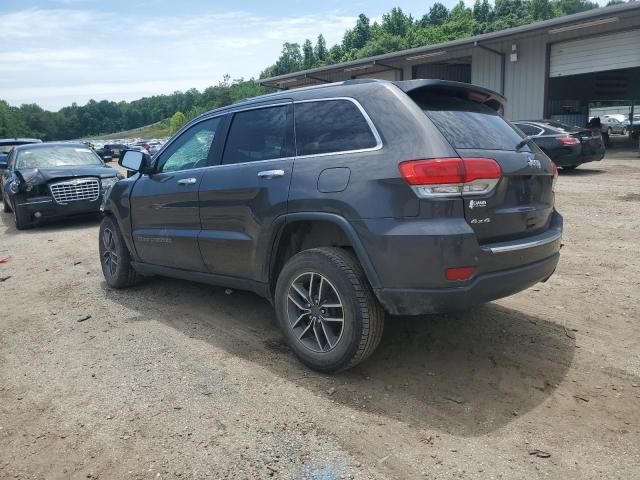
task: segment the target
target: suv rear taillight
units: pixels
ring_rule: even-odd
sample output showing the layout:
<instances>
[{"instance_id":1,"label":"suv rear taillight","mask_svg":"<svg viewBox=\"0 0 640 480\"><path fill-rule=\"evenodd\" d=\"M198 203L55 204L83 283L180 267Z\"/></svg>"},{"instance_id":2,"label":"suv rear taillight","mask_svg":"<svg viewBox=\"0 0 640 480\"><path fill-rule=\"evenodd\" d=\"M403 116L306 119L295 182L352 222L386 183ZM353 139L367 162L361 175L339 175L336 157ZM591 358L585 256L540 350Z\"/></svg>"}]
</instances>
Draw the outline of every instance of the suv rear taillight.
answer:
<instances>
[{"instance_id":1,"label":"suv rear taillight","mask_svg":"<svg viewBox=\"0 0 640 480\"><path fill-rule=\"evenodd\" d=\"M502 176L501 168L495 160L486 158L436 158L438 159L416 160L403 162L398 166L403 177L412 188L418 197L425 198L452 196L483 195L491 192Z\"/></svg>"},{"instance_id":2,"label":"suv rear taillight","mask_svg":"<svg viewBox=\"0 0 640 480\"><path fill-rule=\"evenodd\" d=\"M552 189L553 192L555 192L558 176L558 169L556 164L554 163L556 162L551 161L552 168L553 170Z\"/></svg>"},{"instance_id":3,"label":"suv rear taillight","mask_svg":"<svg viewBox=\"0 0 640 480\"><path fill-rule=\"evenodd\" d=\"M557 139L563 146L567 146L576 145L580 143L580 140L577 138L568 136L566 137L558 137L558 139Z\"/></svg>"}]
</instances>

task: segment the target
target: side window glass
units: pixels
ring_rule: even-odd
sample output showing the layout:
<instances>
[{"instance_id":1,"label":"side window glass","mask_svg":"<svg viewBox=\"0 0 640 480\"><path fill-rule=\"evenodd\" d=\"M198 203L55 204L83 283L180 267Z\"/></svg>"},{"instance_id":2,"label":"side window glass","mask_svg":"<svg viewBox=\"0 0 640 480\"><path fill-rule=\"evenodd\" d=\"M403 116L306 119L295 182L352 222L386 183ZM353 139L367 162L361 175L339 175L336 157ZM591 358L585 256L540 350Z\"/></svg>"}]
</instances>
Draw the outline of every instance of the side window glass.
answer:
<instances>
[{"instance_id":1,"label":"side window glass","mask_svg":"<svg viewBox=\"0 0 640 480\"><path fill-rule=\"evenodd\" d=\"M160 172L170 172L203 167L207 166L208 155L215 136L216 131L220 123L220 117L216 117L196 124L180 135L161 155L158 162Z\"/></svg>"},{"instance_id":2,"label":"side window glass","mask_svg":"<svg viewBox=\"0 0 640 480\"><path fill-rule=\"evenodd\" d=\"M222 164L232 164L291 157L293 156L293 131L292 108L289 104L285 106L268 107L235 113L229 131L223 157Z\"/></svg>"},{"instance_id":3,"label":"side window glass","mask_svg":"<svg viewBox=\"0 0 640 480\"><path fill-rule=\"evenodd\" d=\"M360 110L353 102L346 100L328 100L299 103L295 104L296 143L297 156L349 151L372 148L377 145L376 139L369 125Z\"/></svg>"}]
</instances>

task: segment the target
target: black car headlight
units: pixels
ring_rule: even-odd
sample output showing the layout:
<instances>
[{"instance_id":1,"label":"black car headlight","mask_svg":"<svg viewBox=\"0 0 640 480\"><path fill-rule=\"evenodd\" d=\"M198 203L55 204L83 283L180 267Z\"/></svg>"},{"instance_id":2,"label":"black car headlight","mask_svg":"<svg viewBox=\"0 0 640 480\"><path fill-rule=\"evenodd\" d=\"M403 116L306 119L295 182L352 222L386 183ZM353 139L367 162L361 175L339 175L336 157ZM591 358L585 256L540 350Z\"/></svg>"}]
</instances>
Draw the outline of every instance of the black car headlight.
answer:
<instances>
[{"instance_id":1,"label":"black car headlight","mask_svg":"<svg viewBox=\"0 0 640 480\"><path fill-rule=\"evenodd\" d=\"M9 191L10 189L11 193L16 194L19 192L20 188L20 182L16 181L18 180L13 180L9 185Z\"/></svg>"},{"instance_id":2,"label":"black car headlight","mask_svg":"<svg viewBox=\"0 0 640 480\"><path fill-rule=\"evenodd\" d=\"M115 177L110 177L108 178L102 178L101 181L101 185L102 191L106 191L112 187L113 185L119 181L119 178Z\"/></svg>"}]
</instances>

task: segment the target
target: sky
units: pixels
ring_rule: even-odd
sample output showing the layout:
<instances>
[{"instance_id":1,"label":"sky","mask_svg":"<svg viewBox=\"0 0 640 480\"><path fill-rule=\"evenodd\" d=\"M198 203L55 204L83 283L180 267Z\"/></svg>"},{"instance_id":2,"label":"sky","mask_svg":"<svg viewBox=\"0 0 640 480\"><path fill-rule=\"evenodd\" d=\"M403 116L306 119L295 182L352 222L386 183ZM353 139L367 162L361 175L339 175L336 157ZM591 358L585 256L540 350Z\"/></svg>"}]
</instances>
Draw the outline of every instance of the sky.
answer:
<instances>
[{"instance_id":1,"label":"sky","mask_svg":"<svg viewBox=\"0 0 640 480\"><path fill-rule=\"evenodd\" d=\"M47 109L56 110L73 102L83 106L89 99L127 100L192 88L202 89L216 84L228 73L232 79L257 77L264 68L275 62L285 41L302 43L307 37L314 41L321 32L330 46L340 41L345 30L353 26L359 12L375 20L395 6L420 18L435 1L325 0L319 2L288 0L277 1L135 0L0 0L0 97L13 105L36 103ZM457 0L440 0L450 8Z\"/></svg>"}]
</instances>

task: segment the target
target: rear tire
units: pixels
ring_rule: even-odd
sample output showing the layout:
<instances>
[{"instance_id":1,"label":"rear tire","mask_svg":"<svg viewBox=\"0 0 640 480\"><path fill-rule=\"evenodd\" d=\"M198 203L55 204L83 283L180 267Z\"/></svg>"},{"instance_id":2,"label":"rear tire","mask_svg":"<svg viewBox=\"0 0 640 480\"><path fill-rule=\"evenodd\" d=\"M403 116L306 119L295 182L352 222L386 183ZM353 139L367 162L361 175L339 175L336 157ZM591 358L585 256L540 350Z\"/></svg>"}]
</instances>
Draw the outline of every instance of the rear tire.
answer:
<instances>
[{"instance_id":1,"label":"rear tire","mask_svg":"<svg viewBox=\"0 0 640 480\"><path fill-rule=\"evenodd\" d=\"M570 171L575 169L579 166L577 165L573 165L569 166L563 166L562 169L565 170Z\"/></svg>"},{"instance_id":2,"label":"rear tire","mask_svg":"<svg viewBox=\"0 0 640 480\"><path fill-rule=\"evenodd\" d=\"M141 282L142 276L135 271L131 265L131 257L120 230L115 220L109 216L105 216L101 223L99 233L99 246L100 258L103 274L107 284L111 287L117 289L126 288L137 284Z\"/></svg>"},{"instance_id":3,"label":"rear tire","mask_svg":"<svg viewBox=\"0 0 640 480\"><path fill-rule=\"evenodd\" d=\"M323 372L334 372L351 368L368 358L378 346L382 336L384 325L384 312L374 295L356 258L344 249L324 247L304 251L292 257L285 265L278 278L275 295L275 303L278 321L289 346L304 364L313 369Z\"/></svg>"}]
</instances>

